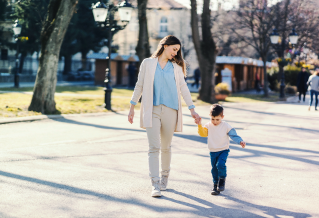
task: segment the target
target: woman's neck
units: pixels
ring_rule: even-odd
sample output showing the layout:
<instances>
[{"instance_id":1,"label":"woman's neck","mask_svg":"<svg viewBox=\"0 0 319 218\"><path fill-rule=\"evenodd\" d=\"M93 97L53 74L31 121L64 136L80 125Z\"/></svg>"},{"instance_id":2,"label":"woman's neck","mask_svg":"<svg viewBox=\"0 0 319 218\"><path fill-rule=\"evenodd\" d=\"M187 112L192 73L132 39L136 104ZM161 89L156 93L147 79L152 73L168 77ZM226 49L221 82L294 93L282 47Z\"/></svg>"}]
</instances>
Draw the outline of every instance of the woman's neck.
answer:
<instances>
[{"instance_id":1,"label":"woman's neck","mask_svg":"<svg viewBox=\"0 0 319 218\"><path fill-rule=\"evenodd\" d=\"M164 63L168 62L168 58L163 54L161 55L160 55L158 59L160 61L158 62Z\"/></svg>"}]
</instances>

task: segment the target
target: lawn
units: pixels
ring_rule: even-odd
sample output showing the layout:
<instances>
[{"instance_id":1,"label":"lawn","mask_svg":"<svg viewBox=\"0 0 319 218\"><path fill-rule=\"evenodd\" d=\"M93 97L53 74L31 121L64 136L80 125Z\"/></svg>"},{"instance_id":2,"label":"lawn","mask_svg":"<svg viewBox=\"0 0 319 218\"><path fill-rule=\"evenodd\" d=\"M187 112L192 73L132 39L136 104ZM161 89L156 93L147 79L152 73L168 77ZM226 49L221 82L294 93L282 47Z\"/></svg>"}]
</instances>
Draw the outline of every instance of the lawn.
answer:
<instances>
[{"instance_id":1,"label":"lawn","mask_svg":"<svg viewBox=\"0 0 319 218\"><path fill-rule=\"evenodd\" d=\"M104 99L104 92L103 87L81 86L56 86L56 93L73 94L80 94L78 95L69 95L71 96L56 95L55 98L57 110L55 114L67 114L88 113L109 112L103 107ZM37 115L41 115L41 113L26 110L31 102L32 95L20 92L33 92L33 87L18 88L20 89L12 88L1 88L1 91L14 91L9 93L0 93L0 118L30 116ZM133 90L114 88L112 94L112 109L115 111L120 111L129 109L130 105L129 101L133 93ZM277 101L279 96L271 96L268 98L264 98L260 95L252 95L234 94L226 98L226 102L258 102ZM192 98L195 106L208 105L210 104L197 99L198 93L191 93ZM139 109L140 104L137 104L136 109ZM186 104L182 101L184 107Z\"/></svg>"}]
</instances>

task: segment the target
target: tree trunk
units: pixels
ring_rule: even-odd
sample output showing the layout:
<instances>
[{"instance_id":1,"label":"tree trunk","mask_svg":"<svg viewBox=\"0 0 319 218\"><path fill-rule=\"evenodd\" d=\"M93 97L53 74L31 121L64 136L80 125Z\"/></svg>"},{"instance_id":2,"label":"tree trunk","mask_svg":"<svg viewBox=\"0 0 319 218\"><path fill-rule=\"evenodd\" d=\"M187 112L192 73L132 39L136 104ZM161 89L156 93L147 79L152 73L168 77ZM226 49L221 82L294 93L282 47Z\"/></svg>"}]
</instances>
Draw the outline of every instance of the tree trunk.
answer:
<instances>
[{"instance_id":1,"label":"tree trunk","mask_svg":"<svg viewBox=\"0 0 319 218\"><path fill-rule=\"evenodd\" d=\"M203 6L202 23L201 27L202 33L202 40L200 39L198 23L197 4L196 0L191 0L191 17L192 35L193 41L197 56L199 64L199 68L201 73L201 88L199 91L199 99L203 100L203 101L212 103L216 102L214 89L215 85L215 66L217 53L216 46L212 36L211 29L210 9L209 8L210 0L204 0Z\"/></svg>"},{"instance_id":2,"label":"tree trunk","mask_svg":"<svg viewBox=\"0 0 319 218\"><path fill-rule=\"evenodd\" d=\"M64 56L64 66L63 75L67 75L71 70L72 62L72 55L68 55Z\"/></svg>"},{"instance_id":3,"label":"tree trunk","mask_svg":"<svg viewBox=\"0 0 319 218\"><path fill-rule=\"evenodd\" d=\"M151 56L149 42L149 37L148 32L147 21L146 12L147 0L138 0L138 8L139 28L139 34L138 43L136 48L136 52L139 58L140 63L146 58L150 57Z\"/></svg>"},{"instance_id":4,"label":"tree trunk","mask_svg":"<svg viewBox=\"0 0 319 218\"><path fill-rule=\"evenodd\" d=\"M268 88L268 78L267 69L266 62L266 58L263 58L263 62L264 62L263 66L264 72L264 88L263 86L264 92L264 97L269 97Z\"/></svg>"},{"instance_id":5,"label":"tree trunk","mask_svg":"<svg viewBox=\"0 0 319 218\"><path fill-rule=\"evenodd\" d=\"M56 110L56 106L54 96L56 86L57 78L57 70L60 50L63 39L78 1L76 0L50 0L48 8L48 14L46 20L43 25L41 33L41 53L39 62L39 66L35 83L33 96L30 105L28 109L34 111L45 113L54 113Z\"/></svg>"},{"instance_id":6,"label":"tree trunk","mask_svg":"<svg viewBox=\"0 0 319 218\"><path fill-rule=\"evenodd\" d=\"M84 72L87 68L87 64L86 66L87 60L86 55L87 53L83 51L81 51L81 57L82 67L81 68Z\"/></svg>"}]
</instances>

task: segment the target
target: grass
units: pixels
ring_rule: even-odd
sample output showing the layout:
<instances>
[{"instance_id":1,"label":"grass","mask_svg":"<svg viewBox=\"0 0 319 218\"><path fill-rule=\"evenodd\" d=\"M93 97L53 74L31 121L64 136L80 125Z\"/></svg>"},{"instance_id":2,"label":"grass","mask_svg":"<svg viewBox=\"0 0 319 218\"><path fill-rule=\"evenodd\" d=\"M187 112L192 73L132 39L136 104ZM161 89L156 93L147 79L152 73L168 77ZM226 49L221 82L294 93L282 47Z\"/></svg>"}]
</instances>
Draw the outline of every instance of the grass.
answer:
<instances>
[{"instance_id":1,"label":"grass","mask_svg":"<svg viewBox=\"0 0 319 218\"><path fill-rule=\"evenodd\" d=\"M276 95L271 94L268 98L266 98L262 95L246 94L236 94L236 93L229 96L226 98L226 102L233 102L240 103L238 102L245 103L249 103L266 102L274 102L279 100L277 93Z\"/></svg>"},{"instance_id":2,"label":"grass","mask_svg":"<svg viewBox=\"0 0 319 218\"><path fill-rule=\"evenodd\" d=\"M71 114L88 113L109 112L103 107L104 99L104 92L103 87L81 86L56 86L56 93L75 94L85 94L85 96L77 95L79 96L66 96L56 95L55 98L57 110L55 114ZM21 93L14 92L10 93L0 93L0 118L16 117L20 117L37 115L41 115L41 113L32 111L28 111L28 107L31 101L32 95ZM116 111L120 111L129 109L130 105L129 101L133 93L133 90L114 88L112 94L112 109ZM234 94L226 98L226 102L269 102L278 100L277 96L272 95L268 98L264 98L260 95L252 95ZM31 92L33 91L33 87L24 87L19 89L13 88L1 88L1 91L8 91ZM211 105L210 104L197 99L198 93L191 93L192 98L195 106ZM140 104L136 104L136 109L139 109ZM181 105L186 106L183 100Z\"/></svg>"}]
</instances>

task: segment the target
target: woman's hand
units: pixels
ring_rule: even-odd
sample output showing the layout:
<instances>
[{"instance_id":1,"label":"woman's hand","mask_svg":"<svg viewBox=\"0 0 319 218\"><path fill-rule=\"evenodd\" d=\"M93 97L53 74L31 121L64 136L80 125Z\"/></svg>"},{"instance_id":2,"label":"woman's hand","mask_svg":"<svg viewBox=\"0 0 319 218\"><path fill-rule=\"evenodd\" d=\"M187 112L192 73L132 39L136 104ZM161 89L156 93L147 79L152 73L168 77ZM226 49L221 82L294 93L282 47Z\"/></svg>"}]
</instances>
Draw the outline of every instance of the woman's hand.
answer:
<instances>
[{"instance_id":1,"label":"woman's hand","mask_svg":"<svg viewBox=\"0 0 319 218\"><path fill-rule=\"evenodd\" d=\"M131 104L130 110L128 116L128 121L132 124L133 123L134 113L134 106L136 106Z\"/></svg>"},{"instance_id":2,"label":"woman's hand","mask_svg":"<svg viewBox=\"0 0 319 218\"><path fill-rule=\"evenodd\" d=\"M198 124L200 120L200 116L196 113L194 109L190 109L191 113L191 116L195 119L195 123Z\"/></svg>"}]
</instances>

